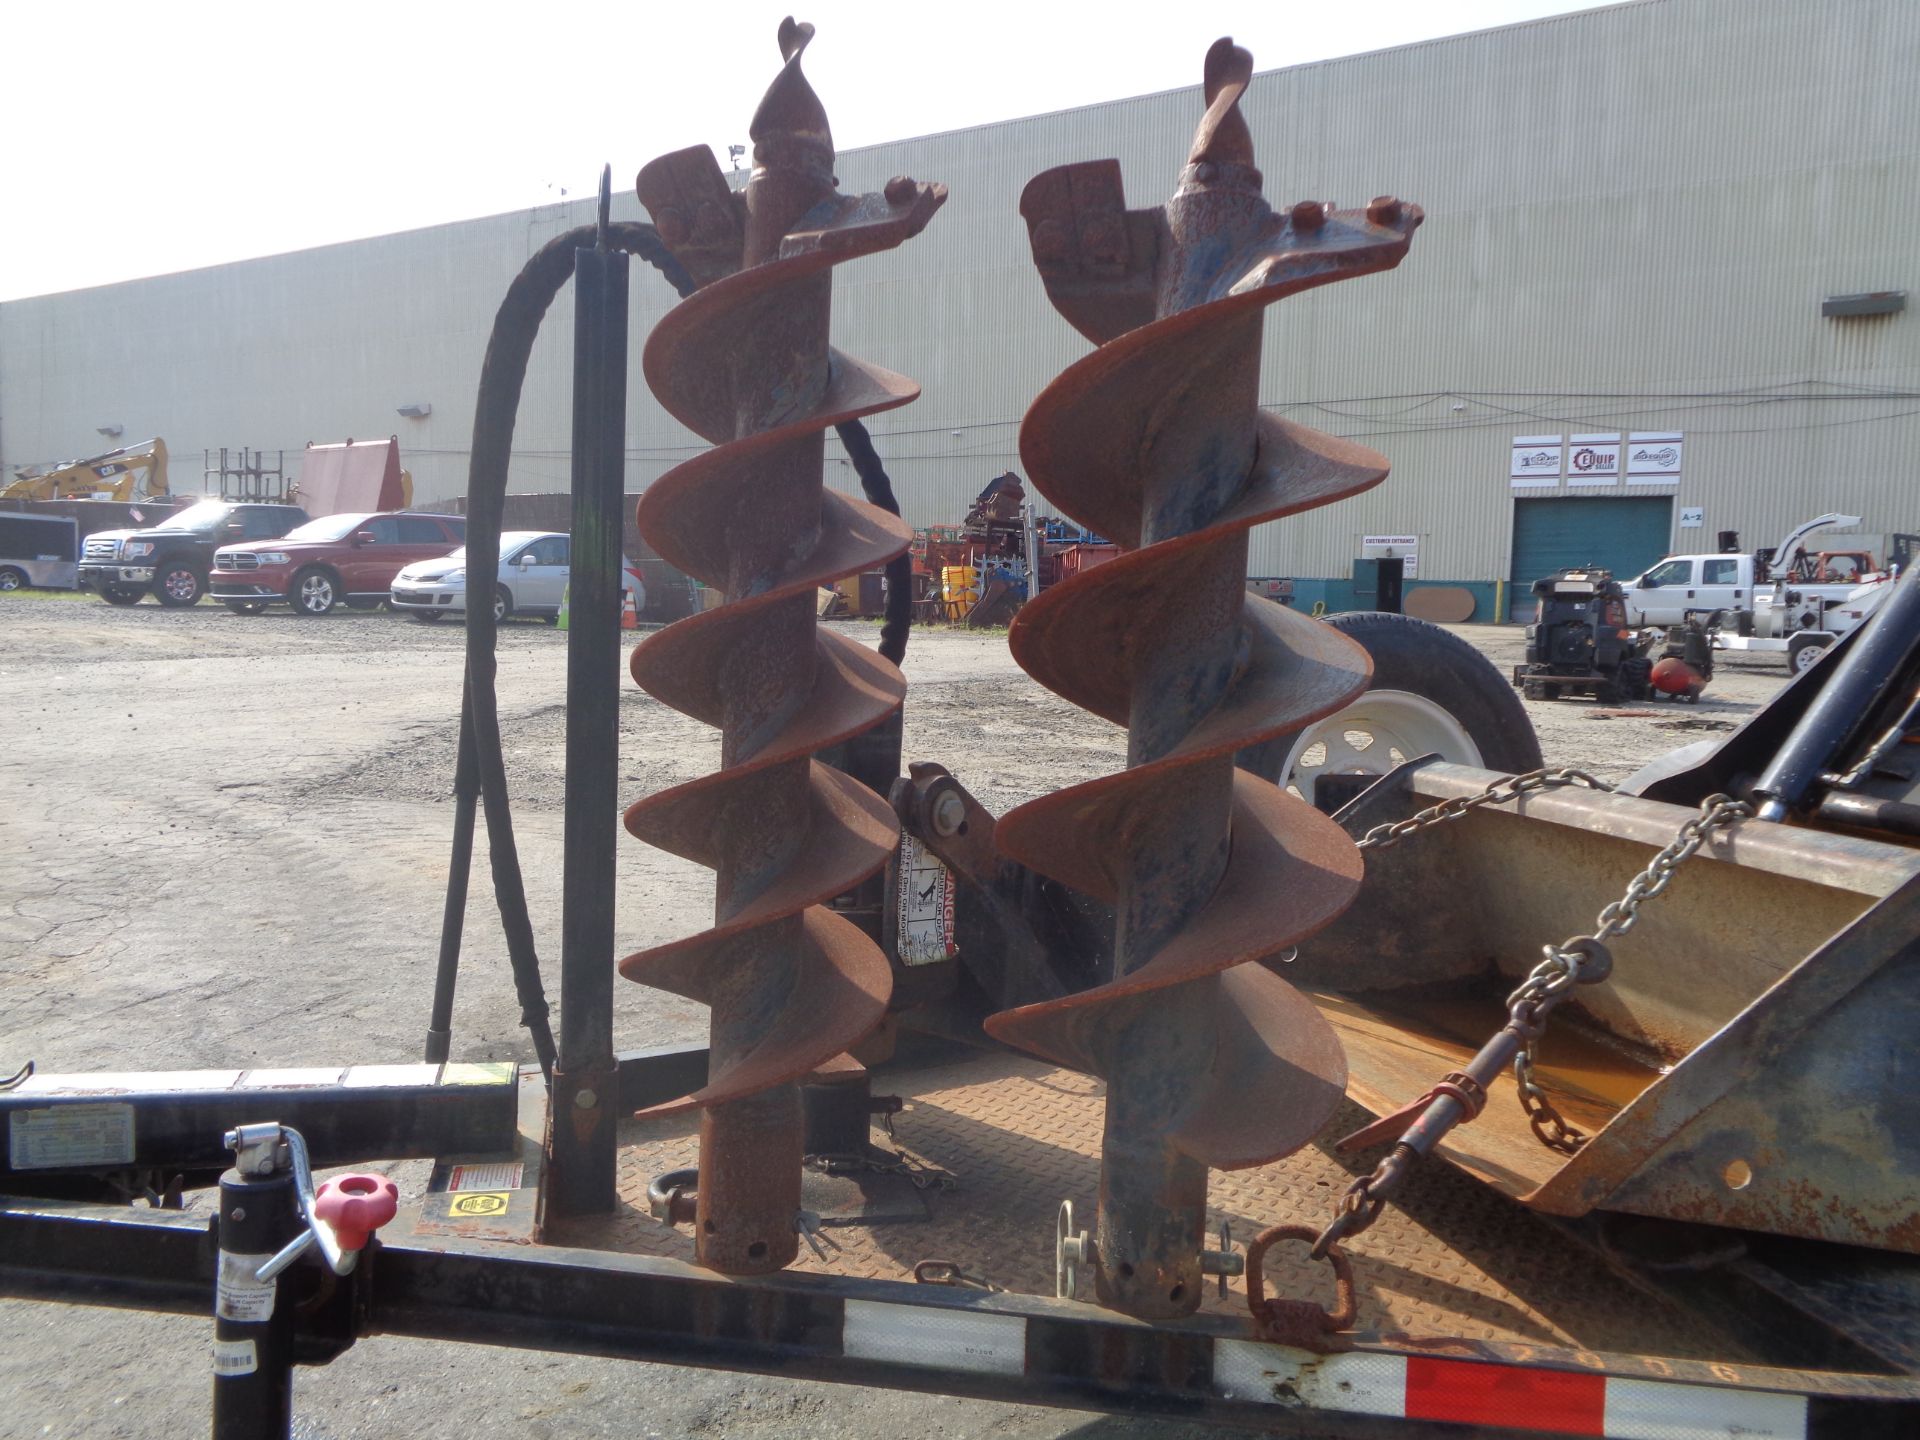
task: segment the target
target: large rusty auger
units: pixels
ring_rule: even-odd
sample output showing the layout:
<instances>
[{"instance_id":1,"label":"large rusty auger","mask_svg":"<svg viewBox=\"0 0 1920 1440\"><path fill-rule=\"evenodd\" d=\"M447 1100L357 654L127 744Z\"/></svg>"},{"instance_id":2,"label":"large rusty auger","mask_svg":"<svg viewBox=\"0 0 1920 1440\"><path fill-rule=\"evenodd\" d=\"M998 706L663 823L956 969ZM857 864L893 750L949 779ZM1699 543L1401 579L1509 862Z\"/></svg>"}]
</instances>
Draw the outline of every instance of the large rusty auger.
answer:
<instances>
[{"instance_id":1,"label":"large rusty auger","mask_svg":"<svg viewBox=\"0 0 1920 1440\"><path fill-rule=\"evenodd\" d=\"M896 178L881 195L839 196L827 116L799 66L814 27L786 20L778 32L784 64L753 119L754 171L736 196L705 146L662 156L642 169L636 186L662 237L701 287L656 326L643 353L646 381L666 410L715 447L657 479L638 505L639 529L662 558L725 594L725 604L653 635L632 657L634 679L659 700L722 730L721 770L632 805L625 823L638 838L717 870L715 927L621 961L622 975L708 1004L712 1052L706 1086L659 1111L703 1107L695 1237L700 1263L734 1275L779 1269L797 1254L803 1122L795 1083L860 1039L882 1018L891 986L887 960L875 943L824 905L880 869L897 843L896 823L884 800L811 755L875 724L902 702L905 681L893 666L866 647L816 627L817 587L879 566L908 547L912 534L897 517L823 487L824 432L835 424L905 404L918 396L914 383L828 347L833 265L892 247L917 233L945 199L945 188Z\"/></svg>"},{"instance_id":2,"label":"large rusty auger","mask_svg":"<svg viewBox=\"0 0 1920 1440\"><path fill-rule=\"evenodd\" d=\"M999 844L1033 868L1115 905L1117 928L1112 974L1093 989L991 1016L987 1028L1001 1040L1104 1077L1108 1093L1093 1273L1101 1302L1141 1318L1182 1315L1200 1302L1208 1167L1243 1168L1275 1160L1307 1142L1329 1117L1345 1085L1345 1057L1329 1026L1305 997L1258 963L1327 925L1353 898L1361 860L1345 833L1306 804L1234 765L1236 752L1334 713L1365 689L1371 668L1363 650L1330 628L1244 590L1251 527L1355 494L1385 477L1383 456L1265 414L1257 401L1263 313L1268 305L1308 287L1392 267L1405 255L1420 209L1386 198L1357 213L1310 201L1278 215L1266 205L1239 100L1252 75L1251 55L1223 39L1205 57L1206 111L1176 193L1163 209L1126 211L1117 161L1074 164L1038 175L1021 199L1036 262L1055 308L1100 347L1064 372L1032 404L1021 429L1021 454L1034 484L1064 512L1123 546L1119 558L1041 596L1021 612L1010 637L1016 660L1047 688L1129 729L1129 769L1028 803L999 823Z\"/></svg>"}]
</instances>

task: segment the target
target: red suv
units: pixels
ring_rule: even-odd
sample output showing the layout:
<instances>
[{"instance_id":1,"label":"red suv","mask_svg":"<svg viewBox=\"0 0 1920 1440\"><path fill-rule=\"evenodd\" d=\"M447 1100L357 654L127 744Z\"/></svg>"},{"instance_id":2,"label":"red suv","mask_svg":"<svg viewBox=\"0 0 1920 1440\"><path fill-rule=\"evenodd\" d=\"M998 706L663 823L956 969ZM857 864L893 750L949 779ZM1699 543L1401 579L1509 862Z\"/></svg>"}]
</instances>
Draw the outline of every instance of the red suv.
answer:
<instances>
[{"instance_id":1,"label":"red suv","mask_svg":"<svg viewBox=\"0 0 1920 1440\"><path fill-rule=\"evenodd\" d=\"M341 602L354 609L372 609L388 597L395 575L408 564L441 556L466 542L464 517L394 512L370 514L337 514L309 522L274 540L218 549L208 583L213 596L237 613L257 614L271 604L285 601L301 614L324 615Z\"/></svg>"}]
</instances>

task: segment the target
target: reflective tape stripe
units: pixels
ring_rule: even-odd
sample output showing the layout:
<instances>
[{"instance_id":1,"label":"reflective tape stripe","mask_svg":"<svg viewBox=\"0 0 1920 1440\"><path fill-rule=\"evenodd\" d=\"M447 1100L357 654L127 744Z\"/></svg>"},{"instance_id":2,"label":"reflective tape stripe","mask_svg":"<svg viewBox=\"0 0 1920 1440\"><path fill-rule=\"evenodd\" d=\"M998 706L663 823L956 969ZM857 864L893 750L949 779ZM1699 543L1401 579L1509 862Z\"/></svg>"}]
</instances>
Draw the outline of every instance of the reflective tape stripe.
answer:
<instances>
[{"instance_id":1,"label":"reflective tape stripe","mask_svg":"<svg viewBox=\"0 0 1920 1440\"><path fill-rule=\"evenodd\" d=\"M1743 1440L1802 1440L1807 1432L1807 1398L1802 1395L1692 1386L1616 1378L1607 1381L1605 1434L1613 1440L1692 1440L1696 1437L1739 1437Z\"/></svg>"},{"instance_id":2,"label":"reflective tape stripe","mask_svg":"<svg viewBox=\"0 0 1920 1440\"><path fill-rule=\"evenodd\" d=\"M1025 1372L1026 1320L1021 1316L849 1299L844 1306L842 1352L847 1357L938 1369L1019 1376Z\"/></svg>"},{"instance_id":3,"label":"reflective tape stripe","mask_svg":"<svg viewBox=\"0 0 1920 1440\"><path fill-rule=\"evenodd\" d=\"M1409 1418L1521 1428L1556 1434L1598 1437L1604 1435L1606 1377L1596 1374L1515 1367L1415 1356L1408 1359L1404 1414Z\"/></svg>"},{"instance_id":4,"label":"reflective tape stripe","mask_svg":"<svg viewBox=\"0 0 1920 1440\"><path fill-rule=\"evenodd\" d=\"M1753 1391L1718 1385L1695 1385L1432 1357L1353 1352L1323 1356L1295 1348L1222 1338L1213 1346L1213 1386L1221 1398L1298 1408L1503 1427L1545 1434L1601 1437L1616 1440L1806 1440L1808 1404L1806 1396Z\"/></svg>"},{"instance_id":5,"label":"reflective tape stripe","mask_svg":"<svg viewBox=\"0 0 1920 1440\"><path fill-rule=\"evenodd\" d=\"M1355 1352L1321 1356L1292 1348L1241 1340L1221 1339L1214 1342L1213 1375L1216 1390L1223 1398L1280 1404L1292 1407L1333 1410L1399 1417L1404 1415L1407 1361L1399 1356Z\"/></svg>"}]
</instances>

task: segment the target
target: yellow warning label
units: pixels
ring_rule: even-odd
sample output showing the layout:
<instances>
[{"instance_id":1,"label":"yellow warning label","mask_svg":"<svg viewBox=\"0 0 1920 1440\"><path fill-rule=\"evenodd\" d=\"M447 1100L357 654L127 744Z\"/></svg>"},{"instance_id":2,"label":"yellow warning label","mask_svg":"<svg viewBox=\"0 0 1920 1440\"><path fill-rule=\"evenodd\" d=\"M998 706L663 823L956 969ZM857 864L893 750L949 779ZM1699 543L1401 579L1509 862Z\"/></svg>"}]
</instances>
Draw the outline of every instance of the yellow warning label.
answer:
<instances>
[{"instance_id":1,"label":"yellow warning label","mask_svg":"<svg viewBox=\"0 0 1920 1440\"><path fill-rule=\"evenodd\" d=\"M441 1071L440 1084L445 1086L466 1085L488 1085L512 1083L516 1079L517 1067L513 1061L468 1063L454 1062L446 1064Z\"/></svg>"},{"instance_id":2,"label":"yellow warning label","mask_svg":"<svg viewBox=\"0 0 1920 1440\"><path fill-rule=\"evenodd\" d=\"M450 1206L450 1215L465 1217L491 1217L507 1213L511 1197L508 1193L494 1192L468 1192L455 1195Z\"/></svg>"}]
</instances>

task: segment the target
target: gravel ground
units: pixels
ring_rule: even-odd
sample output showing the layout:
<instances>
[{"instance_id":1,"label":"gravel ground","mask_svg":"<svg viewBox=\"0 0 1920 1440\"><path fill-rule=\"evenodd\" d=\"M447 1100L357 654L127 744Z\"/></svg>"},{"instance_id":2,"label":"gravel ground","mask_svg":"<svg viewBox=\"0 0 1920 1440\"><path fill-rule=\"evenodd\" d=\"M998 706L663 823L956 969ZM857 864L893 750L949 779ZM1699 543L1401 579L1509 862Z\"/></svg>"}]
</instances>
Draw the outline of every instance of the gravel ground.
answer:
<instances>
[{"instance_id":1,"label":"gravel ground","mask_svg":"<svg viewBox=\"0 0 1920 1440\"><path fill-rule=\"evenodd\" d=\"M427 1015L446 861L462 635L383 613L241 617L207 606L177 612L20 595L0 599L0 770L10 802L0 847L0 1068L33 1057L46 1071L400 1060L418 1054ZM298 1377L299 1434L315 1440L394 1433L468 1435L505 1422L523 1437L640 1435L1193 1438L1212 1432L1155 1423L663 1367L397 1340L370 1340L337 1365ZM189 1434L205 1426L207 1324L190 1319L12 1301L0 1305L0 1437ZM1045 693L1013 666L1003 635L919 631L908 654L907 756L942 759L994 811L1125 763L1122 734ZM503 731L536 932L550 945L558 929L564 642L543 624L512 623L499 645ZM1620 780L1656 754L1737 724L1786 680L1781 665L1724 667L1701 705L1607 717L1589 703L1529 704L1547 759ZM455 1058L529 1058L484 878L475 883L455 1027ZM632 842L621 848L617 939L624 952L708 923L708 872ZM719 756L714 734L626 686L621 705L623 801L712 769ZM700 1007L638 987L622 987L615 1023L622 1048L702 1037ZM1518 629L1458 628L1504 671L1521 658ZM269 957L264 974L236 974L238 957ZM425 1166L395 1167L416 1190Z\"/></svg>"}]
</instances>

